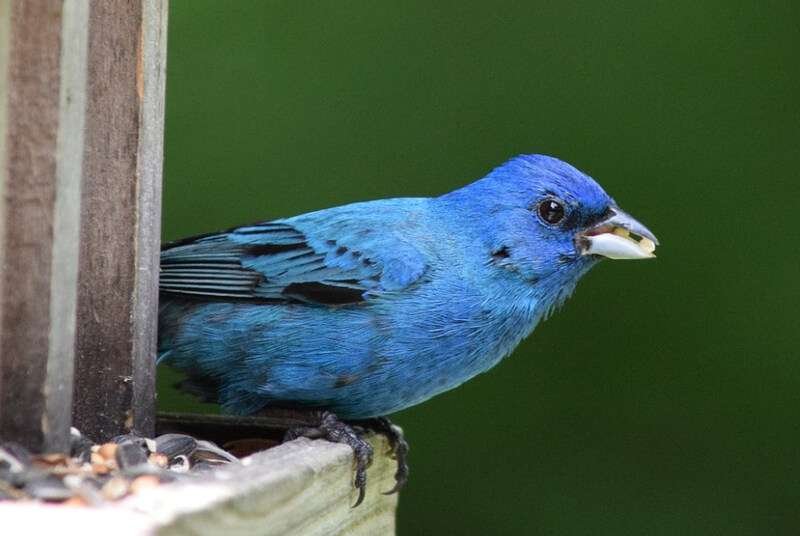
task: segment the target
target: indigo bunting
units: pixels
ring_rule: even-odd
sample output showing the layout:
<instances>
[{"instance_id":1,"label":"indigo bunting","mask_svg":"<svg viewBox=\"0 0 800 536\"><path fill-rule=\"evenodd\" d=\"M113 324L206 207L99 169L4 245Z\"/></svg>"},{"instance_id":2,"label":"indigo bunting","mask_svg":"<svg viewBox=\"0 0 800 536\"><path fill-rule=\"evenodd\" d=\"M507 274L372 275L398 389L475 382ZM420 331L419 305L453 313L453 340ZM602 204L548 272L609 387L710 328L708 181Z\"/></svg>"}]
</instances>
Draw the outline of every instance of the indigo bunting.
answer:
<instances>
[{"instance_id":1,"label":"indigo bunting","mask_svg":"<svg viewBox=\"0 0 800 536\"><path fill-rule=\"evenodd\" d=\"M422 402L492 368L572 293L579 279L601 259L640 259L652 257L658 239L643 225L624 212L591 177L553 157L524 154L501 165L480 180L439 197L390 199L356 203L182 240L166 246L161 253L159 359L187 373L187 386L236 414L253 414L271 406L317 410L318 422L295 433L335 439L354 446L358 463L355 483L363 498L364 470L372 451L342 419L369 424L387 433L400 454L396 488L406 480L405 443L384 416Z\"/></svg>"}]
</instances>

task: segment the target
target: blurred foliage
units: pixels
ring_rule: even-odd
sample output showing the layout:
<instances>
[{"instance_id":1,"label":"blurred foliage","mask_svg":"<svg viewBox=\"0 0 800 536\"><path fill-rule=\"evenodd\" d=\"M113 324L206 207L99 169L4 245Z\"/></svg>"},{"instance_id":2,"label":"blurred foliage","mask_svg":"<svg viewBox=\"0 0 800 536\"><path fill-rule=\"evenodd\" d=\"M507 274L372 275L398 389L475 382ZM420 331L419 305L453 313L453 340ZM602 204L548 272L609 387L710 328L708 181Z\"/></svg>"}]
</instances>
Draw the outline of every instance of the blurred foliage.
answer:
<instances>
[{"instance_id":1,"label":"blurred foliage","mask_svg":"<svg viewBox=\"0 0 800 536\"><path fill-rule=\"evenodd\" d=\"M605 262L585 278L571 301L494 371L396 417L411 441L412 479L400 499L399 534L797 534L800 529L800 427L796 413L800 403L798 254L794 252L800 183L796 167L800 134L800 78L798 70L800 3L785 1L563 2L347 1L333 2L172 0L170 16L164 216L165 240L369 198L440 194L472 180L515 153L536 152L559 156L590 173L629 211L655 231L663 243L656 262ZM161 408L192 408L191 402L178 398L165 374L160 385Z\"/></svg>"}]
</instances>

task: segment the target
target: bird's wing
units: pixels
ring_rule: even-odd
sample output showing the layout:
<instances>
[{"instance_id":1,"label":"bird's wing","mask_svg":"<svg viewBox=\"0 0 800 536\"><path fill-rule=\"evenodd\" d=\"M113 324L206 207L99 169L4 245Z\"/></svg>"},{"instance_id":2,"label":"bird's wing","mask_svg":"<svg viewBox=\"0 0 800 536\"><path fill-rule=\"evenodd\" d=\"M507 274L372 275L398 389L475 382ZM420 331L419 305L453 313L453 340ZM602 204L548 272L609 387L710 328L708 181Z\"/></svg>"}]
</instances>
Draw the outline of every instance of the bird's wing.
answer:
<instances>
[{"instance_id":1,"label":"bird's wing","mask_svg":"<svg viewBox=\"0 0 800 536\"><path fill-rule=\"evenodd\" d=\"M405 288L417 282L426 270L425 258L417 249L376 225L344 219L331 221L320 219L299 217L241 227L222 233L197 237L167 245L161 252L160 290L165 293L230 300L299 303L331 306L363 303Z\"/></svg>"}]
</instances>

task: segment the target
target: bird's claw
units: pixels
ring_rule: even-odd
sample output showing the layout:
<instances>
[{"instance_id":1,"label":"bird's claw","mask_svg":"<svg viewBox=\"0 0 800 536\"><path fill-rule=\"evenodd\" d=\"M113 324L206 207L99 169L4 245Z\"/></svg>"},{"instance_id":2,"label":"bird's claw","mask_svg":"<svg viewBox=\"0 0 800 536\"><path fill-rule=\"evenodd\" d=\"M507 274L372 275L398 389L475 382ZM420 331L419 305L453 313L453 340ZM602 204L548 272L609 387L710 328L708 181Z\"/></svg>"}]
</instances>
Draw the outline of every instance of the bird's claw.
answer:
<instances>
[{"instance_id":1,"label":"bird's claw","mask_svg":"<svg viewBox=\"0 0 800 536\"><path fill-rule=\"evenodd\" d=\"M287 431L283 441L289 441L301 437L306 437L310 439L324 439L334 443L346 444L354 450L355 474L353 485L358 491L358 497L352 508L358 507L364 499L367 479L366 469L371 465L373 457L373 448L368 442L361 438L354 428L342 421L332 412L324 411L319 414L319 424L315 426L306 426L293 428Z\"/></svg>"},{"instance_id":2,"label":"bird's claw","mask_svg":"<svg viewBox=\"0 0 800 536\"><path fill-rule=\"evenodd\" d=\"M407 459L408 458L409 446L404 436L402 429L394 424L386 417L378 417L363 422L363 426L377 433L383 434L388 440L389 444L389 449L388 453L397 463L397 468L395 474L395 484L392 489L382 494L389 495L399 492L407 483L410 470Z\"/></svg>"},{"instance_id":3,"label":"bird's claw","mask_svg":"<svg viewBox=\"0 0 800 536\"><path fill-rule=\"evenodd\" d=\"M407 461L409 447L400 428L391 423L386 417L381 417L358 421L356 425L352 426L340 420L333 412L323 411L317 414L318 418L316 426L300 426L289 429L284 436L284 441L289 441L301 437L312 439L323 439L336 443L348 445L354 450L355 474L353 485L358 491L358 497L352 508L358 507L364 499L367 479L367 468L371 465L373 458L373 447L359 435L368 430L385 435L389 442L389 455L397 461L397 469L395 473L395 484L392 489L383 493L388 495L395 493L402 489L408 480L409 468Z\"/></svg>"}]
</instances>

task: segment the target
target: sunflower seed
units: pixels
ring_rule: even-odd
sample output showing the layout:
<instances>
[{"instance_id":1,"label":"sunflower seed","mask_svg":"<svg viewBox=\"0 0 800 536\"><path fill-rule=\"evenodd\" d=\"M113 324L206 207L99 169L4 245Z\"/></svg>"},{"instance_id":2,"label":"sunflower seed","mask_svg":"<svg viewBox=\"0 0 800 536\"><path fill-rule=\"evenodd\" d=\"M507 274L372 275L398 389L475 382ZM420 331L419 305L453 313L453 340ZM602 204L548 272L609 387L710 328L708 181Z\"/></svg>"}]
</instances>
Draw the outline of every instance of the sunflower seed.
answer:
<instances>
[{"instance_id":1,"label":"sunflower seed","mask_svg":"<svg viewBox=\"0 0 800 536\"><path fill-rule=\"evenodd\" d=\"M212 442L204 440L197 441L197 447L192 456L193 459L200 460L211 463L222 463L227 462L234 463L238 462L238 459Z\"/></svg>"},{"instance_id":2,"label":"sunflower seed","mask_svg":"<svg viewBox=\"0 0 800 536\"><path fill-rule=\"evenodd\" d=\"M181 454L174 457L171 462L169 466L169 470L179 473L185 473L189 471L191 467L191 464L188 457L185 455Z\"/></svg>"},{"instance_id":3,"label":"sunflower seed","mask_svg":"<svg viewBox=\"0 0 800 536\"><path fill-rule=\"evenodd\" d=\"M128 469L141 464L147 464L148 458L146 447L143 442L139 442L126 440L119 443L115 453L115 458L118 466L122 469Z\"/></svg>"},{"instance_id":4,"label":"sunflower seed","mask_svg":"<svg viewBox=\"0 0 800 536\"><path fill-rule=\"evenodd\" d=\"M156 438L156 452L164 454L171 460L180 455L190 456L195 450L198 444L197 440L189 436L181 434L170 433L162 435Z\"/></svg>"},{"instance_id":5,"label":"sunflower seed","mask_svg":"<svg viewBox=\"0 0 800 536\"><path fill-rule=\"evenodd\" d=\"M70 440L70 456L76 458L85 463L90 461L91 453L91 449L93 445L92 441L78 433L77 435L71 433Z\"/></svg>"}]
</instances>

